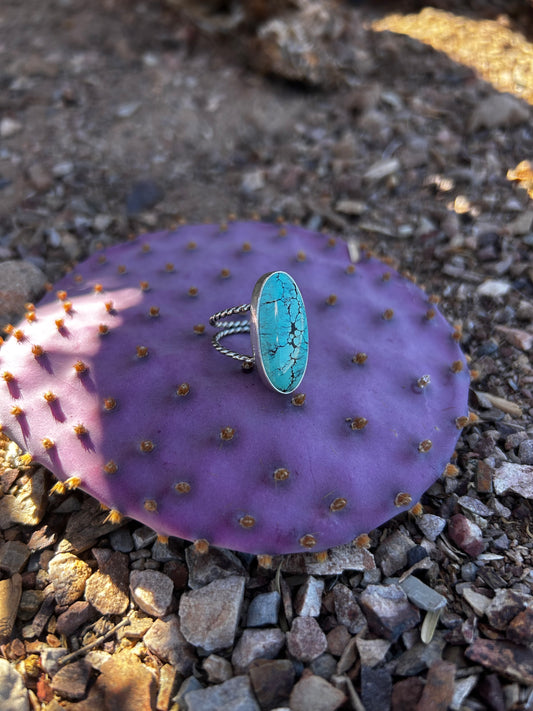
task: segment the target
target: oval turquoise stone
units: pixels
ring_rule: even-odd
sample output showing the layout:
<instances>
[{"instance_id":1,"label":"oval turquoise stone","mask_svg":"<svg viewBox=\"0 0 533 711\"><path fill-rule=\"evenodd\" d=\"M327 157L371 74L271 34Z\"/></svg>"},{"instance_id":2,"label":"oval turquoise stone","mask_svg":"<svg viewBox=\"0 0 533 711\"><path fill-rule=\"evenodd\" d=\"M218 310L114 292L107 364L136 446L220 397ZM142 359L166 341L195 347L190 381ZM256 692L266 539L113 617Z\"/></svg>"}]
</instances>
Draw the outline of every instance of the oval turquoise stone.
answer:
<instances>
[{"instance_id":1,"label":"oval turquoise stone","mask_svg":"<svg viewBox=\"0 0 533 711\"><path fill-rule=\"evenodd\" d=\"M259 280L252 298L252 320L257 331L253 336L255 360L260 373L270 386L279 392L287 394L293 392L301 382L304 376L308 359L308 328L305 307L300 290L290 275L280 270L266 275Z\"/></svg>"}]
</instances>

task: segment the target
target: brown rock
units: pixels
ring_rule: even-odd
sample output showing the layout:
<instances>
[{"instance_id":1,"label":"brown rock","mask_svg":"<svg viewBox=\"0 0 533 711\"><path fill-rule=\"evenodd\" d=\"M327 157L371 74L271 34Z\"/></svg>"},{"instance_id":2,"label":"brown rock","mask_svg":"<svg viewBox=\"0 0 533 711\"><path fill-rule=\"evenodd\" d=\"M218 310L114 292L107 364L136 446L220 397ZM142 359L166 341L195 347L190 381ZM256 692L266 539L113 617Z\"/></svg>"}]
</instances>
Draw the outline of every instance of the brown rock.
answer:
<instances>
[{"instance_id":1,"label":"brown rock","mask_svg":"<svg viewBox=\"0 0 533 711\"><path fill-rule=\"evenodd\" d=\"M406 594L400 586L393 584L388 586L382 585L368 585L361 595L360 602L367 619L369 627L374 634L395 642L403 632L412 628L420 621L420 615L418 610L409 604Z\"/></svg>"},{"instance_id":2,"label":"brown rock","mask_svg":"<svg viewBox=\"0 0 533 711\"><path fill-rule=\"evenodd\" d=\"M76 701L81 699L85 696L92 668L86 660L82 660L68 664L60 669L52 678L51 686L55 693L64 698L71 701Z\"/></svg>"},{"instance_id":3,"label":"brown rock","mask_svg":"<svg viewBox=\"0 0 533 711\"><path fill-rule=\"evenodd\" d=\"M102 614L122 614L127 609L129 602L128 588L129 576L128 557L120 552L114 552L105 563L100 566L100 570L94 573L86 582L85 593L86 600L97 610Z\"/></svg>"},{"instance_id":4,"label":"brown rock","mask_svg":"<svg viewBox=\"0 0 533 711\"><path fill-rule=\"evenodd\" d=\"M455 664L442 660L438 660L432 664L428 672L427 680L421 697L416 707L416 711L447 711L453 699L454 690Z\"/></svg>"},{"instance_id":5,"label":"brown rock","mask_svg":"<svg viewBox=\"0 0 533 711\"><path fill-rule=\"evenodd\" d=\"M394 684L392 692L392 698L391 711L405 711L408 709L415 709L422 695L424 683L419 677L412 677L398 682Z\"/></svg>"},{"instance_id":6,"label":"brown rock","mask_svg":"<svg viewBox=\"0 0 533 711\"><path fill-rule=\"evenodd\" d=\"M517 591L506 589L496 590L495 595L486 609L485 613L489 623L492 627L498 630L505 631L513 618L526 607L527 604L533 600L531 596L525 594Z\"/></svg>"},{"instance_id":7,"label":"brown rock","mask_svg":"<svg viewBox=\"0 0 533 711\"><path fill-rule=\"evenodd\" d=\"M327 640L328 650L333 656L340 657L351 638L351 636L345 625L340 624L333 628L327 635Z\"/></svg>"},{"instance_id":8,"label":"brown rock","mask_svg":"<svg viewBox=\"0 0 533 711\"><path fill-rule=\"evenodd\" d=\"M460 548L470 556L476 557L482 553L486 547L486 543L483 539L480 527L462 514L455 514L450 520L448 527L448 532L451 540Z\"/></svg>"},{"instance_id":9,"label":"brown rock","mask_svg":"<svg viewBox=\"0 0 533 711\"><path fill-rule=\"evenodd\" d=\"M500 641L478 638L465 652L466 656L472 661L480 664L514 681L527 685L533 685L533 651L524 647L516 645L511 642Z\"/></svg>"},{"instance_id":10,"label":"brown rock","mask_svg":"<svg viewBox=\"0 0 533 711\"><path fill-rule=\"evenodd\" d=\"M533 641L533 607L528 607L513 618L507 629L506 634L509 639L517 644L530 645Z\"/></svg>"},{"instance_id":11,"label":"brown rock","mask_svg":"<svg viewBox=\"0 0 533 711\"><path fill-rule=\"evenodd\" d=\"M294 666L289 660L281 659L274 660L257 660L253 662L250 668L249 673L254 693L259 703L261 709L273 709L278 706L286 706L288 702L291 691L294 685L295 673Z\"/></svg>"},{"instance_id":12,"label":"brown rock","mask_svg":"<svg viewBox=\"0 0 533 711\"><path fill-rule=\"evenodd\" d=\"M157 688L155 676L138 658L135 654L128 652L122 652L103 664L101 668L101 673L97 680L95 685L104 701L103 706L95 706L91 708L105 711L118 711L123 709L129 711L152 711L156 708Z\"/></svg>"},{"instance_id":13,"label":"brown rock","mask_svg":"<svg viewBox=\"0 0 533 711\"><path fill-rule=\"evenodd\" d=\"M345 702L346 698L345 694L321 677L310 674L303 676L294 687L290 696L290 707L291 711L334 711Z\"/></svg>"},{"instance_id":14,"label":"brown rock","mask_svg":"<svg viewBox=\"0 0 533 711\"><path fill-rule=\"evenodd\" d=\"M33 187L40 192L45 192L51 188L53 184L53 176L41 163L33 163L28 169L28 177Z\"/></svg>"},{"instance_id":15,"label":"brown rock","mask_svg":"<svg viewBox=\"0 0 533 711\"><path fill-rule=\"evenodd\" d=\"M12 578L0 581L0 644L8 640L12 632L22 592L22 578L18 572Z\"/></svg>"},{"instance_id":16,"label":"brown rock","mask_svg":"<svg viewBox=\"0 0 533 711\"><path fill-rule=\"evenodd\" d=\"M80 600L75 602L64 612L59 615L57 619L56 628L57 633L67 636L71 635L80 627L91 619L92 619L95 613L94 609L89 602Z\"/></svg>"},{"instance_id":17,"label":"brown rock","mask_svg":"<svg viewBox=\"0 0 533 711\"><path fill-rule=\"evenodd\" d=\"M187 676L192 673L192 669L196 659L193 648L189 645L181 632L179 618L175 615L168 615L166 618L156 620L145 635L143 641L151 652L155 654L163 660L175 666L182 675Z\"/></svg>"},{"instance_id":18,"label":"brown rock","mask_svg":"<svg viewBox=\"0 0 533 711\"><path fill-rule=\"evenodd\" d=\"M92 572L89 565L72 554L68 553L61 553L53 557L49 564L48 569L50 580L54 588L54 593L57 603L61 605L69 605L82 597L85 589L85 584Z\"/></svg>"},{"instance_id":19,"label":"brown rock","mask_svg":"<svg viewBox=\"0 0 533 711\"><path fill-rule=\"evenodd\" d=\"M48 498L47 476L44 469L40 468L34 472L14 495L8 494L0 499L0 529L6 529L16 523L31 526L39 524L44 515Z\"/></svg>"},{"instance_id":20,"label":"brown rock","mask_svg":"<svg viewBox=\"0 0 533 711\"><path fill-rule=\"evenodd\" d=\"M327 648L327 640L316 619L312 617L298 617L293 622L291 629L287 634L287 646L290 654L295 658L301 661L309 662L315 659L323 653Z\"/></svg>"}]
</instances>

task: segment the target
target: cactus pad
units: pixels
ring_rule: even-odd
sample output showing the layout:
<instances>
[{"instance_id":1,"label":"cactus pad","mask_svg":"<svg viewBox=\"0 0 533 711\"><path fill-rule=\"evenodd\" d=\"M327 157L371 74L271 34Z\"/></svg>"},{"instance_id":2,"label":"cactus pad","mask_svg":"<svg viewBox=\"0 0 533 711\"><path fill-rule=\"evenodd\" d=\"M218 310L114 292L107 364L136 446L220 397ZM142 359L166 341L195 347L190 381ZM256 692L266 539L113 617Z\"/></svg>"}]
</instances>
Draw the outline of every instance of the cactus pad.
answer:
<instances>
[{"instance_id":1,"label":"cactus pad","mask_svg":"<svg viewBox=\"0 0 533 711\"><path fill-rule=\"evenodd\" d=\"M468 369L452 328L425 293L386 264L368 257L352 265L345 243L299 227L233 221L226 226L198 225L150 235L96 253L60 281L49 295L16 326L0 351L0 422L5 433L68 486L79 486L107 506L118 520L120 514L142 521L158 532L247 552L269 554L322 550L350 541L412 506L445 469L467 416ZM259 276L277 270L288 272L298 284L305 303L309 329L309 357L306 375L295 394L283 395L268 389L254 370L247 372L212 347L209 317L217 311L248 302ZM249 334L226 336L223 344L238 352L251 353Z\"/></svg>"}]
</instances>

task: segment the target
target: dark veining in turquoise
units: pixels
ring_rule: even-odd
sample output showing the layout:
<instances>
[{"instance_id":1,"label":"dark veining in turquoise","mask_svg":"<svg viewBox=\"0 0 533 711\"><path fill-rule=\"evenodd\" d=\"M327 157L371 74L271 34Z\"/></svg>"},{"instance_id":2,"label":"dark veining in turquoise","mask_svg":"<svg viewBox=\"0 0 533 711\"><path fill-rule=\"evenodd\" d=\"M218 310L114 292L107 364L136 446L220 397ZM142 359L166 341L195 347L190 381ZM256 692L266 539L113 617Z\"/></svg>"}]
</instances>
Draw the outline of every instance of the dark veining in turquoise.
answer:
<instances>
[{"instance_id":1,"label":"dark veining in turquoise","mask_svg":"<svg viewBox=\"0 0 533 711\"><path fill-rule=\"evenodd\" d=\"M257 324L259 348L264 373L274 388L283 393L293 392L301 382L306 370L308 355L308 329L305 308L301 294L294 280L284 272L274 272L265 280L257 304Z\"/></svg>"}]
</instances>

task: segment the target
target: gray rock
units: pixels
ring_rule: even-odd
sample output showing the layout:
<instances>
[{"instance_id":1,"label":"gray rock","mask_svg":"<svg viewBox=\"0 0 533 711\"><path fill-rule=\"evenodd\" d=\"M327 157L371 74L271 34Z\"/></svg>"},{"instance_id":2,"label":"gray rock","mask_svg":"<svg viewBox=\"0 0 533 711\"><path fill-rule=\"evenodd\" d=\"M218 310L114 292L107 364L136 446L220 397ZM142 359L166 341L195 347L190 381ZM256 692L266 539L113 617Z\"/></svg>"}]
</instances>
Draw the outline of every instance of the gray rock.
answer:
<instances>
[{"instance_id":1,"label":"gray rock","mask_svg":"<svg viewBox=\"0 0 533 711\"><path fill-rule=\"evenodd\" d=\"M375 557L377 565L380 566L385 576L392 576L407 565L407 551L416 545L410 538L399 530L397 530L385 539L376 550Z\"/></svg>"},{"instance_id":2,"label":"gray rock","mask_svg":"<svg viewBox=\"0 0 533 711\"><path fill-rule=\"evenodd\" d=\"M333 590L335 610L338 622L346 627L351 634L355 634L361 631L366 625L366 620L359 606L351 589L341 583L337 583Z\"/></svg>"},{"instance_id":3,"label":"gray rock","mask_svg":"<svg viewBox=\"0 0 533 711\"><path fill-rule=\"evenodd\" d=\"M328 680L337 672L337 660L332 655L327 652L325 652L311 662L309 666L310 670L316 675Z\"/></svg>"},{"instance_id":4,"label":"gray rock","mask_svg":"<svg viewBox=\"0 0 533 711\"><path fill-rule=\"evenodd\" d=\"M231 664L228 660L215 654L211 654L203 661L203 668L207 675L209 683L218 684L226 681L234 676Z\"/></svg>"},{"instance_id":5,"label":"gray rock","mask_svg":"<svg viewBox=\"0 0 533 711\"><path fill-rule=\"evenodd\" d=\"M68 650L63 647L55 648L48 647L41 650L40 657L40 662L43 669L48 675L53 676L59 669L59 660L68 653Z\"/></svg>"},{"instance_id":6,"label":"gray rock","mask_svg":"<svg viewBox=\"0 0 533 711\"><path fill-rule=\"evenodd\" d=\"M294 609L297 615L304 616L318 617L321 609L322 596L325 584L323 579L316 578L310 575L303 585L299 589L297 593L294 605Z\"/></svg>"},{"instance_id":7,"label":"gray rock","mask_svg":"<svg viewBox=\"0 0 533 711\"><path fill-rule=\"evenodd\" d=\"M268 593L263 593L256 596L250 603L247 614L247 627L259 627L269 625L274 625L277 623L281 597L277 591L273 591Z\"/></svg>"},{"instance_id":8,"label":"gray rock","mask_svg":"<svg viewBox=\"0 0 533 711\"><path fill-rule=\"evenodd\" d=\"M30 262L14 260L10 260L0 263L0 321L5 322L16 322L24 314L26 302L35 302L43 293L47 279L43 272Z\"/></svg>"},{"instance_id":9,"label":"gray rock","mask_svg":"<svg viewBox=\"0 0 533 711\"><path fill-rule=\"evenodd\" d=\"M470 496L461 496L457 501L458 505L464 510L468 511L478 516L487 517L493 516L494 512L482 502L478 499L474 497Z\"/></svg>"},{"instance_id":10,"label":"gray rock","mask_svg":"<svg viewBox=\"0 0 533 711\"><path fill-rule=\"evenodd\" d=\"M417 526L426 538L431 541L435 541L445 528L446 522L444 518L431 514L424 514L416 519Z\"/></svg>"},{"instance_id":11,"label":"gray rock","mask_svg":"<svg viewBox=\"0 0 533 711\"><path fill-rule=\"evenodd\" d=\"M405 677L418 675L430 667L436 661L441 659L445 644L443 637L436 632L430 643L417 642L409 649L404 652L397 660L396 666L394 670L395 675Z\"/></svg>"},{"instance_id":12,"label":"gray rock","mask_svg":"<svg viewBox=\"0 0 533 711\"><path fill-rule=\"evenodd\" d=\"M81 598L84 593L86 581L91 576L92 571L89 565L71 553L59 553L50 560L48 567L48 574L54 589L55 598L58 604L63 605L69 605Z\"/></svg>"},{"instance_id":13,"label":"gray rock","mask_svg":"<svg viewBox=\"0 0 533 711\"><path fill-rule=\"evenodd\" d=\"M223 649L233 644L241 611L244 595L245 579L239 575L211 582L203 587L183 594L180 599L179 612L182 633L191 644L201 647L206 651L211 652Z\"/></svg>"},{"instance_id":14,"label":"gray rock","mask_svg":"<svg viewBox=\"0 0 533 711\"><path fill-rule=\"evenodd\" d=\"M150 615L157 617L163 617L167 612L171 604L174 586L172 580L162 572L151 570L133 570L130 575L130 588L133 598L140 609Z\"/></svg>"},{"instance_id":15,"label":"gray rock","mask_svg":"<svg viewBox=\"0 0 533 711\"><path fill-rule=\"evenodd\" d=\"M419 611L409 604L406 594L399 585L394 584L386 586L369 585L361 595L360 601L370 629L377 635L393 642L397 641L401 634L417 625L420 619Z\"/></svg>"},{"instance_id":16,"label":"gray rock","mask_svg":"<svg viewBox=\"0 0 533 711\"><path fill-rule=\"evenodd\" d=\"M205 689L189 691L184 697L187 705L187 711L221 711L225 709L233 711L260 711L260 708L253 694L251 687L249 678L246 676L237 676L219 685L209 687Z\"/></svg>"},{"instance_id":17,"label":"gray rock","mask_svg":"<svg viewBox=\"0 0 533 711\"><path fill-rule=\"evenodd\" d=\"M328 553L328 558L324 561L317 561L315 554L296 554L283 557L280 561L282 571L286 573L320 575L336 575L341 574L346 570L366 571L375 567L374 557L370 552L351 544L346 544L331 549Z\"/></svg>"},{"instance_id":18,"label":"gray rock","mask_svg":"<svg viewBox=\"0 0 533 711\"><path fill-rule=\"evenodd\" d=\"M133 539L127 527L125 526L109 533L109 538L110 544L113 550L125 553L128 553L132 551L134 547Z\"/></svg>"},{"instance_id":19,"label":"gray rock","mask_svg":"<svg viewBox=\"0 0 533 711\"><path fill-rule=\"evenodd\" d=\"M528 121L529 115L528 106L524 103L509 94L502 93L492 95L476 104L468 123L468 131L474 132L481 128L485 128L490 129L498 127L510 127Z\"/></svg>"},{"instance_id":20,"label":"gray rock","mask_svg":"<svg viewBox=\"0 0 533 711\"><path fill-rule=\"evenodd\" d=\"M151 550L151 556L153 560L161 563L165 563L170 561L179 559L179 556L171 550L169 544L159 540L156 540L153 544Z\"/></svg>"},{"instance_id":21,"label":"gray rock","mask_svg":"<svg viewBox=\"0 0 533 711\"><path fill-rule=\"evenodd\" d=\"M533 439L527 439L519 444L518 454L521 464L526 465L533 465Z\"/></svg>"},{"instance_id":22,"label":"gray rock","mask_svg":"<svg viewBox=\"0 0 533 711\"><path fill-rule=\"evenodd\" d=\"M311 617L296 617L293 622L290 630L287 634L287 645L289 653L296 659L305 662L310 662L327 650L327 641L326 637L315 618Z\"/></svg>"},{"instance_id":23,"label":"gray rock","mask_svg":"<svg viewBox=\"0 0 533 711\"><path fill-rule=\"evenodd\" d=\"M438 611L443 609L447 603L447 599L443 596L414 576L412 574L400 583L400 587L403 589L411 603L412 603L418 608L427 611Z\"/></svg>"},{"instance_id":24,"label":"gray rock","mask_svg":"<svg viewBox=\"0 0 533 711\"><path fill-rule=\"evenodd\" d=\"M285 645L285 634L278 628L268 628L264 629L245 629L236 645L232 655L231 662L236 674L242 674L246 672L253 661L257 659L274 659Z\"/></svg>"},{"instance_id":25,"label":"gray rock","mask_svg":"<svg viewBox=\"0 0 533 711\"><path fill-rule=\"evenodd\" d=\"M29 711L30 705L27 691L22 677L16 670L13 665L4 659L0 659L0 708L4 711Z\"/></svg>"},{"instance_id":26,"label":"gray rock","mask_svg":"<svg viewBox=\"0 0 533 711\"><path fill-rule=\"evenodd\" d=\"M493 477L493 485L496 494L500 495L510 490L526 498L533 499L533 466L522 464L518 464L511 462L504 462L500 467L494 470Z\"/></svg>"},{"instance_id":27,"label":"gray rock","mask_svg":"<svg viewBox=\"0 0 533 711\"><path fill-rule=\"evenodd\" d=\"M171 664L184 676L191 674L193 666L196 660L193 648L187 642L181 631L178 617L172 614L162 619L157 619L146 633L143 640L147 648L164 661Z\"/></svg>"},{"instance_id":28,"label":"gray rock","mask_svg":"<svg viewBox=\"0 0 533 711\"><path fill-rule=\"evenodd\" d=\"M391 708L392 686L392 680L390 672L386 669L382 668L377 669L361 666L361 700L366 711L384 711Z\"/></svg>"},{"instance_id":29,"label":"gray rock","mask_svg":"<svg viewBox=\"0 0 533 711\"><path fill-rule=\"evenodd\" d=\"M30 555L30 551L27 545L21 541L15 541L17 540L4 543L0 549L0 569L6 571L10 576L16 573L20 573L24 567Z\"/></svg>"},{"instance_id":30,"label":"gray rock","mask_svg":"<svg viewBox=\"0 0 533 711\"><path fill-rule=\"evenodd\" d=\"M290 696L290 707L291 711L334 711L340 707L346 700L345 694L324 679L319 676L313 675L306 675L301 678L294 687Z\"/></svg>"},{"instance_id":31,"label":"gray rock","mask_svg":"<svg viewBox=\"0 0 533 711\"><path fill-rule=\"evenodd\" d=\"M139 550L144 548L148 548L156 541L157 537L157 533L152 529L147 526L141 526L133 531L132 536L133 541L135 550Z\"/></svg>"},{"instance_id":32,"label":"gray rock","mask_svg":"<svg viewBox=\"0 0 533 711\"><path fill-rule=\"evenodd\" d=\"M388 640L376 639L364 639L359 636L356 639L356 644L362 666L373 667L381 663L384 659L390 648L391 644Z\"/></svg>"},{"instance_id":33,"label":"gray rock","mask_svg":"<svg viewBox=\"0 0 533 711\"><path fill-rule=\"evenodd\" d=\"M84 659L63 666L52 678L51 683L51 688L61 697L70 701L78 701L84 698L86 694L88 684L92 669L90 664Z\"/></svg>"},{"instance_id":34,"label":"gray rock","mask_svg":"<svg viewBox=\"0 0 533 711\"><path fill-rule=\"evenodd\" d=\"M187 694L193 691L200 690L204 688L200 682L193 676L190 676L184 680L173 699L173 703L178 706L179 711L189 711L189 707L186 698Z\"/></svg>"},{"instance_id":35,"label":"gray rock","mask_svg":"<svg viewBox=\"0 0 533 711\"><path fill-rule=\"evenodd\" d=\"M199 553L194 546L190 546L185 550L186 561L189 572L189 587L194 590L202 587L216 580L233 576L245 576L246 572L243 565L238 557L229 550L210 547L207 553Z\"/></svg>"}]
</instances>

